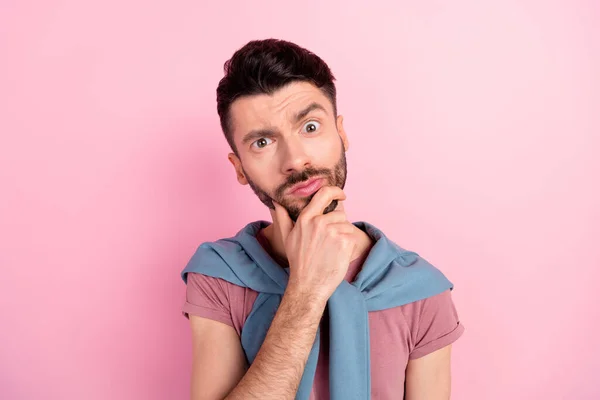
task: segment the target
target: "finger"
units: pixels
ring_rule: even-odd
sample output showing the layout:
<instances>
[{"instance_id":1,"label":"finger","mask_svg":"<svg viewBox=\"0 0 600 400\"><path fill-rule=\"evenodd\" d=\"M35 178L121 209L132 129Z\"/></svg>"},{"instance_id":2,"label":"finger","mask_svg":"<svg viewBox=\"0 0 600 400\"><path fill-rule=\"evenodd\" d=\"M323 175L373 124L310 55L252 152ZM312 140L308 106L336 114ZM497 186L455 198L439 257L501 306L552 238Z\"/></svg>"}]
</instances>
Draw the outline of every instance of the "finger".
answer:
<instances>
[{"instance_id":1,"label":"finger","mask_svg":"<svg viewBox=\"0 0 600 400\"><path fill-rule=\"evenodd\" d=\"M325 209L322 214L326 214L331 212L337 209L339 203L338 200L333 200Z\"/></svg>"},{"instance_id":2,"label":"finger","mask_svg":"<svg viewBox=\"0 0 600 400\"><path fill-rule=\"evenodd\" d=\"M319 215L313 218L316 223L321 222L328 225L330 224L345 223L349 223L346 215L344 211L339 210L335 210L327 214Z\"/></svg>"},{"instance_id":3,"label":"finger","mask_svg":"<svg viewBox=\"0 0 600 400\"><path fill-rule=\"evenodd\" d=\"M354 225L348 222L335 222L337 223L332 223L328 225L328 228L336 231L336 233L341 234L350 235L354 234L355 230L355 229Z\"/></svg>"},{"instance_id":4,"label":"finger","mask_svg":"<svg viewBox=\"0 0 600 400\"><path fill-rule=\"evenodd\" d=\"M324 186L317 191L308 205L301 211L299 218L304 215L304 218L310 218L322 214L329 204L334 200L338 200L338 202L346 199L346 196L341 188L334 186Z\"/></svg>"},{"instance_id":5,"label":"finger","mask_svg":"<svg viewBox=\"0 0 600 400\"><path fill-rule=\"evenodd\" d=\"M278 228L284 243L288 236L294 225L294 224L289 215L289 214L285 208L276 202L274 200L273 202L275 209L275 216Z\"/></svg>"},{"instance_id":6,"label":"finger","mask_svg":"<svg viewBox=\"0 0 600 400\"><path fill-rule=\"evenodd\" d=\"M336 203L336 207L333 209L336 211L345 211L344 203L341 201L340 201Z\"/></svg>"}]
</instances>

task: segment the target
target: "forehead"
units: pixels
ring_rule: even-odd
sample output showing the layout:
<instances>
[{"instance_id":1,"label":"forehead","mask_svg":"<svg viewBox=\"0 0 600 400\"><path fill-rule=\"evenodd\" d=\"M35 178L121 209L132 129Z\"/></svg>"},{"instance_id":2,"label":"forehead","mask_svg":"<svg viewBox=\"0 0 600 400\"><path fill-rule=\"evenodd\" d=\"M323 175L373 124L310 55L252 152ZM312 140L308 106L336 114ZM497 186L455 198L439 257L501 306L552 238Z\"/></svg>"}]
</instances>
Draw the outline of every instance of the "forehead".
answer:
<instances>
[{"instance_id":1,"label":"forehead","mask_svg":"<svg viewBox=\"0 0 600 400\"><path fill-rule=\"evenodd\" d=\"M239 139L248 131L263 128L281 127L291 123L291 120L296 113L315 102L323 106L329 114L333 116L333 108L330 101L320 89L308 82L293 82L270 94L260 94L240 97L233 102L230 109L231 127L234 139Z\"/></svg>"}]
</instances>

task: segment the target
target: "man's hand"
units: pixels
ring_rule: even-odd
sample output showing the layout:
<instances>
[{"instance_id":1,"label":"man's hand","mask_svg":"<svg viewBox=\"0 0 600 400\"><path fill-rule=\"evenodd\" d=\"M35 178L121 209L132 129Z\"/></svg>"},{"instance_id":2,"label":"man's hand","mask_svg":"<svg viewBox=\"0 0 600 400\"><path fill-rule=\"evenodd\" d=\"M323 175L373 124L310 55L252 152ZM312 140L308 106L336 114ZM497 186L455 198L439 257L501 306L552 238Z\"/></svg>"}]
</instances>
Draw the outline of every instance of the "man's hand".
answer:
<instances>
[{"instance_id":1,"label":"man's hand","mask_svg":"<svg viewBox=\"0 0 600 400\"><path fill-rule=\"evenodd\" d=\"M292 222L287 212L282 206L275 204L277 225L281 234L290 266L290 280L264 341L252 365L246 370L245 361L240 343L233 328L200 318L195 329L195 341L197 348L194 358L194 375L195 399L221 400L224 393L228 393L225 400L293 400L296 396L298 387L327 301L345 276L354 250L353 225L347 221L342 204L338 203L337 209L323 216L323 212L333 200L345 200L345 195L340 188L329 186L320 189L300 215L296 224ZM219 366L219 374L228 369L227 376L217 379L213 370L215 365ZM222 355L213 348L221 349L228 348L227 360L221 361Z\"/></svg>"},{"instance_id":2,"label":"man's hand","mask_svg":"<svg viewBox=\"0 0 600 400\"><path fill-rule=\"evenodd\" d=\"M290 218L288 213L281 205L274 203L277 222L284 245L290 268L289 290L302 295L309 299L326 302L346 275L356 244L353 234L354 226L348 221L345 213L339 205L336 210L326 214L322 213L333 200L344 201L346 197L341 188L334 186L323 186L313 197L311 201L300 214L295 225Z\"/></svg>"}]
</instances>

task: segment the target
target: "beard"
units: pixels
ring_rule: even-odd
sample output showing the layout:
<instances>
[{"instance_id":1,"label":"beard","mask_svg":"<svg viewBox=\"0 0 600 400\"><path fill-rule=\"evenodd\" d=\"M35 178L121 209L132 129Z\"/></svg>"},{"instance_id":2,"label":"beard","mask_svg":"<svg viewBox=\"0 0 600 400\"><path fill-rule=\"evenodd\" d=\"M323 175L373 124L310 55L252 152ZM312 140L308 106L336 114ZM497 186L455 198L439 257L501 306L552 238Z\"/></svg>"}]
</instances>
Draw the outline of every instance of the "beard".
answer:
<instances>
[{"instance_id":1,"label":"beard","mask_svg":"<svg viewBox=\"0 0 600 400\"><path fill-rule=\"evenodd\" d=\"M273 200L286 209L292 221L296 222L302 210L310 203L316 192L306 197L298 199L305 204L298 206L296 201L289 201L283 196L286 190L299 183L304 182L313 177L322 177L328 181L326 185L337 186L343 189L345 185L347 174L347 168L344 148L342 145L342 151L339 159L333 169L308 167L301 172L295 172L288 176L285 182L278 187L272 195L262 189L253 181L249 177L244 171L247 180L250 186L261 202L270 209L274 210ZM326 208L323 213L326 214L334 210L337 206L338 200L333 200Z\"/></svg>"}]
</instances>

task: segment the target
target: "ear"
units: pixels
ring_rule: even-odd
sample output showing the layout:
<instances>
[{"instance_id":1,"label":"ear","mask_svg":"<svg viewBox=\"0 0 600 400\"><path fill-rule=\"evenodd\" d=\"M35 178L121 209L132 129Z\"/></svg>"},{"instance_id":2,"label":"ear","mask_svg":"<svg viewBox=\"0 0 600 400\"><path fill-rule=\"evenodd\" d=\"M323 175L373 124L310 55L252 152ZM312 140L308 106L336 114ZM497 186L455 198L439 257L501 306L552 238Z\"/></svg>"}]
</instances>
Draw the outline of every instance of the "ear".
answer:
<instances>
[{"instance_id":1,"label":"ear","mask_svg":"<svg viewBox=\"0 0 600 400\"><path fill-rule=\"evenodd\" d=\"M237 156L233 153L229 153L228 156L229 161L230 161L234 168L238 182L243 185L247 185L248 183L243 170L241 162Z\"/></svg>"},{"instance_id":2,"label":"ear","mask_svg":"<svg viewBox=\"0 0 600 400\"><path fill-rule=\"evenodd\" d=\"M349 142L345 131L343 125L343 116L339 114L336 120L336 126L339 134L344 146L344 150L348 152L349 146Z\"/></svg>"}]
</instances>

